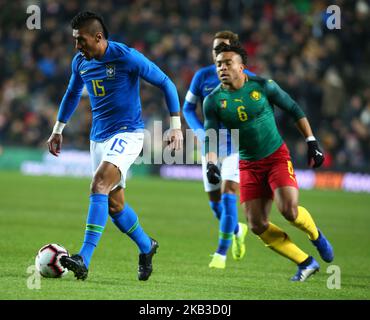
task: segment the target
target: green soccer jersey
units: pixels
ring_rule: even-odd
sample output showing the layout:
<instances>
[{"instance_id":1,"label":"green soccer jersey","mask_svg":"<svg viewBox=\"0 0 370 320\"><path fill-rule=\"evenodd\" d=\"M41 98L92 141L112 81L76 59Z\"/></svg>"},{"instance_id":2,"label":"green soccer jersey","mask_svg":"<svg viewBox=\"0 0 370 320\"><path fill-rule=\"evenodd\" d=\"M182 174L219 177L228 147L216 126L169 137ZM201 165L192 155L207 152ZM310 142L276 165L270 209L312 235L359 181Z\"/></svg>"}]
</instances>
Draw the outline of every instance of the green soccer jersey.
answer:
<instances>
[{"instance_id":1,"label":"green soccer jersey","mask_svg":"<svg viewBox=\"0 0 370 320\"><path fill-rule=\"evenodd\" d=\"M279 148L282 144L283 140L276 126L274 115L274 106L281 108L290 114L295 121L305 117L305 114L296 102L272 80L267 80L259 77L249 76L243 87L235 91L231 91L224 89L221 84L213 90L211 94L207 96L203 104L203 108L205 121L204 124L205 130L212 129L218 130L220 121L224 124L227 129L239 129L239 149L240 159L245 160L258 160L267 157ZM217 152L206 137L205 146L207 152Z\"/></svg>"}]
</instances>

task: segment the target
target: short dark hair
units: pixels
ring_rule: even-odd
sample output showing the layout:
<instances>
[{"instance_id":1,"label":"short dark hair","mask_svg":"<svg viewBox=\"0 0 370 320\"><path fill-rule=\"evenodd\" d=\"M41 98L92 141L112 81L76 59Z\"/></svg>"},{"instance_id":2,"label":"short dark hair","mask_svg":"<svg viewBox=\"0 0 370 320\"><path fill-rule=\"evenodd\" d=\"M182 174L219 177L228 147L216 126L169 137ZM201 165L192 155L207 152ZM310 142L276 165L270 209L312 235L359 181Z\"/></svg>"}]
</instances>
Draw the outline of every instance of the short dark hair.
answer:
<instances>
[{"instance_id":1,"label":"short dark hair","mask_svg":"<svg viewBox=\"0 0 370 320\"><path fill-rule=\"evenodd\" d=\"M224 52L234 52L238 54L241 58L244 65L247 65L247 53L245 49L243 47L240 42L234 42L229 45L225 43L221 43L215 47L214 51L215 49L216 56L221 53Z\"/></svg>"},{"instance_id":2,"label":"short dark hair","mask_svg":"<svg viewBox=\"0 0 370 320\"><path fill-rule=\"evenodd\" d=\"M98 31L102 31L104 35L104 36L107 40L109 33L105 24L104 21L103 17L98 14L92 12L86 11L83 12L79 12L71 21L71 27L74 29L79 29L85 26L89 23L95 20L99 22L102 30L96 30Z\"/></svg>"},{"instance_id":3,"label":"short dark hair","mask_svg":"<svg viewBox=\"0 0 370 320\"><path fill-rule=\"evenodd\" d=\"M214 40L217 39L227 39L231 42L234 42L239 41L239 35L231 31L227 30L217 32L214 36Z\"/></svg>"}]
</instances>

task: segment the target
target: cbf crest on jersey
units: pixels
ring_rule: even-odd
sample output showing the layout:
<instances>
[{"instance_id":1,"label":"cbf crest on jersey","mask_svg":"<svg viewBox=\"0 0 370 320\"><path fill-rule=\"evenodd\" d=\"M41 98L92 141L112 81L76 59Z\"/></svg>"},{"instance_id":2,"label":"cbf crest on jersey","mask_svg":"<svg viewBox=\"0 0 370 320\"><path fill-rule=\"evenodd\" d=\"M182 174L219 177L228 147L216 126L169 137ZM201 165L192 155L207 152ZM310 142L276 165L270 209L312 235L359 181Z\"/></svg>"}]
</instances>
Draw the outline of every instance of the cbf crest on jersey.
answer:
<instances>
[{"instance_id":1,"label":"cbf crest on jersey","mask_svg":"<svg viewBox=\"0 0 370 320\"><path fill-rule=\"evenodd\" d=\"M113 64L108 64L110 65L106 65L106 70L107 80L110 80L115 78L115 65Z\"/></svg>"}]
</instances>

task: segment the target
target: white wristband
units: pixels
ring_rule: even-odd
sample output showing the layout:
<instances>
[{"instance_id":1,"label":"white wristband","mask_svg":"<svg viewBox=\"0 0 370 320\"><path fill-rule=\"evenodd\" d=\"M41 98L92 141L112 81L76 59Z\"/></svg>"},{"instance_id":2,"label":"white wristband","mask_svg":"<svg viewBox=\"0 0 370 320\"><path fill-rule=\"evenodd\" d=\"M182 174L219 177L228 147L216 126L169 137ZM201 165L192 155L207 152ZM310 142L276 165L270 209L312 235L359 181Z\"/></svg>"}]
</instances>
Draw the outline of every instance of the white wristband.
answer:
<instances>
[{"instance_id":1,"label":"white wristband","mask_svg":"<svg viewBox=\"0 0 370 320\"><path fill-rule=\"evenodd\" d=\"M306 142L315 141L316 141L315 137L313 136L308 136L305 140Z\"/></svg>"},{"instance_id":2,"label":"white wristband","mask_svg":"<svg viewBox=\"0 0 370 320\"><path fill-rule=\"evenodd\" d=\"M181 123L180 116L171 116L170 119L170 129L181 129Z\"/></svg>"},{"instance_id":3,"label":"white wristband","mask_svg":"<svg viewBox=\"0 0 370 320\"><path fill-rule=\"evenodd\" d=\"M51 133L56 134L62 134L62 132L66 124L58 121L57 120L53 128L53 132Z\"/></svg>"}]
</instances>

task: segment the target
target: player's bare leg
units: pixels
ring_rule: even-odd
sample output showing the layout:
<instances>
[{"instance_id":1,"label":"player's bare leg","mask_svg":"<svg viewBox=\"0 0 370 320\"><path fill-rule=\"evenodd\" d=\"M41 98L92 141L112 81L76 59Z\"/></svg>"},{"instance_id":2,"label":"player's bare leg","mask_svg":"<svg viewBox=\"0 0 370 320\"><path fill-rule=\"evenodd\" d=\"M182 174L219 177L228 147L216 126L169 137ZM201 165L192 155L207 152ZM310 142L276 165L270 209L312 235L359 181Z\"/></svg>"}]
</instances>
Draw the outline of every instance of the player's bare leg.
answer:
<instances>
[{"instance_id":1,"label":"player's bare leg","mask_svg":"<svg viewBox=\"0 0 370 320\"><path fill-rule=\"evenodd\" d=\"M334 257L334 252L330 243L323 234L317 227L310 213L303 207L298 205L298 189L288 186L285 187L277 188L274 193L276 202L278 209L289 222L293 225L306 233L311 241L316 247L324 261L331 262Z\"/></svg>"},{"instance_id":2,"label":"player's bare leg","mask_svg":"<svg viewBox=\"0 0 370 320\"><path fill-rule=\"evenodd\" d=\"M268 219L272 204L272 199L264 198L260 198L244 202L242 205L250 229L254 234L259 235L266 231L268 227L269 223L269 219Z\"/></svg>"},{"instance_id":3,"label":"player's bare leg","mask_svg":"<svg viewBox=\"0 0 370 320\"><path fill-rule=\"evenodd\" d=\"M279 211L288 221L292 222L297 219L298 213L298 190L294 187L288 186L284 186L286 187L277 188L274 193L274 199L277 207Z\"/></svg>"},{"instance_id":4,"label":"player's bare leg","mask_svg":"<svg viewBox=\"0 0 370 320\"><path fill-rule=\"evenodd\" d=\"M239 189L239 183L230 180L226 180L222 182L222 186L221 190L223 194L237 194L237 193Z\"/></svg>"},{"instance_id":5,"label":"player's bare leg","mask_svg":"<svg viewBox=\"0 0 370 320\"><path fill-rule=\"evenodd\" d=\"M108 195L114 186L118 184L121 177L119 169L111 163L106 161L103 161L98 168L93 178L90 189L92 194L99 193Z\"/></svg>"},{"instance_id":6,"label":"player's bare leg","mask_svg":"<svg viewBox=\"0 0 370 320\"><path fill-rule=\"evenodd\" d=\"M120 186L118 186L111 191L110 190L109 197L109 214L112 216L118 213L123 210L124 206L124 198L125 200L124 193L124 189Z\"/></svg>"},{"instance_id":7,"label":"player's bare leg","mask_svg":"<svg viewBox=\"0 0 370 320\"><path fill-rule=\"evenodd\" d=\"M113 222L121 231L129 236L137 245L140 251L138 269L138 279L143 281L148 280L153 270L152 263L152 258L159 246L157 241L147 236L140 225L138 218L134 211L125 202L124 190L120 185L109 193L109 213Z\"/></svg>"}]
</instances>

